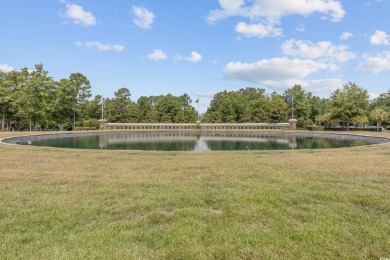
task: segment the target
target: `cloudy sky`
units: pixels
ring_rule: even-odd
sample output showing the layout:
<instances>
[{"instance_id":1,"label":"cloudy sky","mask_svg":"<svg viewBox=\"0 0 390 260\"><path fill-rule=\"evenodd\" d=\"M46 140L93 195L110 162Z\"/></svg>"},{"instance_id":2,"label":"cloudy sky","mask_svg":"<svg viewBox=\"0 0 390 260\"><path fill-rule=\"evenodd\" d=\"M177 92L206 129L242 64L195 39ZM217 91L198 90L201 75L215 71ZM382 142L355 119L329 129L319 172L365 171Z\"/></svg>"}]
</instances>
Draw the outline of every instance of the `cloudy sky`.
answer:
<instances>
[{"instance_id":1,"label":"cloudy sky","mask_svg":"<svg viewBox=\"0 0 390 260\"><path fill-rule=\"evenodd\" d=\"M269 93L275 91L280 93L296 84L301 84L306 90L324 98L344 83L353 82L368 90L372 97L390 90L390 0L181 0L0 0L0 70L7 71L15 70L41 63L55 80L68 77L71 73L81 72L91 81L93 95L101 94L110 98L118 88L125 87L131 91L133 101L142 96L169 94L180 95L186 93L195 99L200 96L201 110L205 111L213 94L225 90L236 90L246 87L266 88Z\"/></svg>"}]
</instances>

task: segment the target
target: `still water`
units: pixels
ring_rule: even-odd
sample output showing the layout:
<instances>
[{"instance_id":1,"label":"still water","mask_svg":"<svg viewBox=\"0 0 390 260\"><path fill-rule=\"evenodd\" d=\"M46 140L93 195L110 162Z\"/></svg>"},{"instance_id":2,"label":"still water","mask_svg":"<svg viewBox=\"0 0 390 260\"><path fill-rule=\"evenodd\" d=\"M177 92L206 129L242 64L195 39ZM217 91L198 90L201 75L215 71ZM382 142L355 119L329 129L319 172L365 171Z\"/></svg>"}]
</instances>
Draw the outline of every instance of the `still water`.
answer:
<instances>
[{"instance_id":1,"label":"still water","mask_svg":"<svg viewBox=\"0 0 390 260\"><path fill-rule=\"evenodd\" d=\"M142 150L165 151L205 151L210 150L214 151L221 150L277 150L300 149L320 149L359 146L370 144L367 142L359 139L340 137L319 137L307 136L259 133L253 134L212 133L171 132L150 132L144 133L129 133L101 134L77 136L65 136L59 137L53 136L30 141L30 144L38 146L60 147L65 148L94 149L125 150Z\"/></svg>"}]
</instances>

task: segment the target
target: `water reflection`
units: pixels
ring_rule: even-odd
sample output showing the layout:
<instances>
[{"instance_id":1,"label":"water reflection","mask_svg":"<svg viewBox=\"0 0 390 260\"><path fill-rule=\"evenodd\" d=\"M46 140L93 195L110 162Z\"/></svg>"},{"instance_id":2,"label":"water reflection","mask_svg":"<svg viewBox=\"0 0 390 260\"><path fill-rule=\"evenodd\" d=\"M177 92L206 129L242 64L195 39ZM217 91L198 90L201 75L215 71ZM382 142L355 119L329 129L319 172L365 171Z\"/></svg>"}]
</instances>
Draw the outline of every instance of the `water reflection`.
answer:
<instances>
[{"instance_id":1,"label":"water reflection","mask_svg":"<svg viewBox=\"0 0 390 260\"><path fill-rule=\"evenodd\" d=\"M219 150L277 150L300 149L320 149L364 145L369 143L358 140L350 140L330 138L308 137L301 136L266 134L262 133L245 134L229 133L215 133L211 132L195 134L191 132L147 132L142 133L122 133L116 134L112 133L108 134L89 136L80 136L61 138L53 138L33 142L33 145L74 148L95 149L130 150L148 150L171 151L196 151Z\"/></svg>"},{"instance_id":2,"label":"water reflection","mask_svg":"<svg viewBox=\"0 0 390 260\"><path fill-rule=\"evenodd\" d=\"M101 136L99 138L99 149L121 149L144 150L174 150L187 151L192 150L196 151L215 150L248 150L273 149L276 147L281 147L278 149L294 149L297 147L296 138L291 136L281 138L252 135L236 135L228 134L224 135L211 133L203 135L198 134L193 136L191 133L146 133L142 134L132 134Z\"/></svg>"}]
</instances>

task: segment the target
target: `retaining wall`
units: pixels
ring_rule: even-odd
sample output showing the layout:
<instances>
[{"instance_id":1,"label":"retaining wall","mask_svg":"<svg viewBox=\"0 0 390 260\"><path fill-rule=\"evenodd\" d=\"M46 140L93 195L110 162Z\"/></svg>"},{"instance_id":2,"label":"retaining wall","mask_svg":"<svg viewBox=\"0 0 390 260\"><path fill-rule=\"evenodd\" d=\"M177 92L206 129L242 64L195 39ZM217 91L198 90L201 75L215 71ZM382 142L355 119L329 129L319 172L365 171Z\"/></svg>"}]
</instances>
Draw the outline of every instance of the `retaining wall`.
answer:
<instances>
[{"instance_id":1,"label":"retaining wall","mask_svg":"<svg viewBox=\"0 0 390 260\"><path fill-rule=\"evenodd\" d=\"M272 129L287 130L292 129L296 129L295 124L287 123L235 123L205 124L201 123L197 124L190 124L182 123L184 124L166 123L167 124L161 123L108 123L104 120L100 120L101 129L108 130L113 129L134 130L161 130L174 129L183 130L187 129L216 130L239 130Z\"/></svg>"}]
</instances>

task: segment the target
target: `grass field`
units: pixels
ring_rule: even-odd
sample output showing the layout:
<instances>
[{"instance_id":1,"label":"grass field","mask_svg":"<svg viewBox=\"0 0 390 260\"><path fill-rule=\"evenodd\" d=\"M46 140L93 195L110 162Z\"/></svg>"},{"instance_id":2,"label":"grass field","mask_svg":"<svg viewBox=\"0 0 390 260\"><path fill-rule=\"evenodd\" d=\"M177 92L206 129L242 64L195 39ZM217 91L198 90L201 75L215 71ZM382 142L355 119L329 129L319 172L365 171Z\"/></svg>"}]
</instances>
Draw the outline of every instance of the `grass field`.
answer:
<instances>
[{"instance_id":1,"label":"grass field","mask_svg":"<svg viewBox=\"0 0 390 260\"><path fill-rule=\"evenodd\" d=\"M64 149L28 146L16 146L0 144L0 259L281 259L326 259L365 258L376 259L390 257L390 144L361 147L317 150L214 152L156 152ZM0 133L1 138L21 133ZM379 135L390 137L390 132Z\"/></svg>"}]
</instances>

